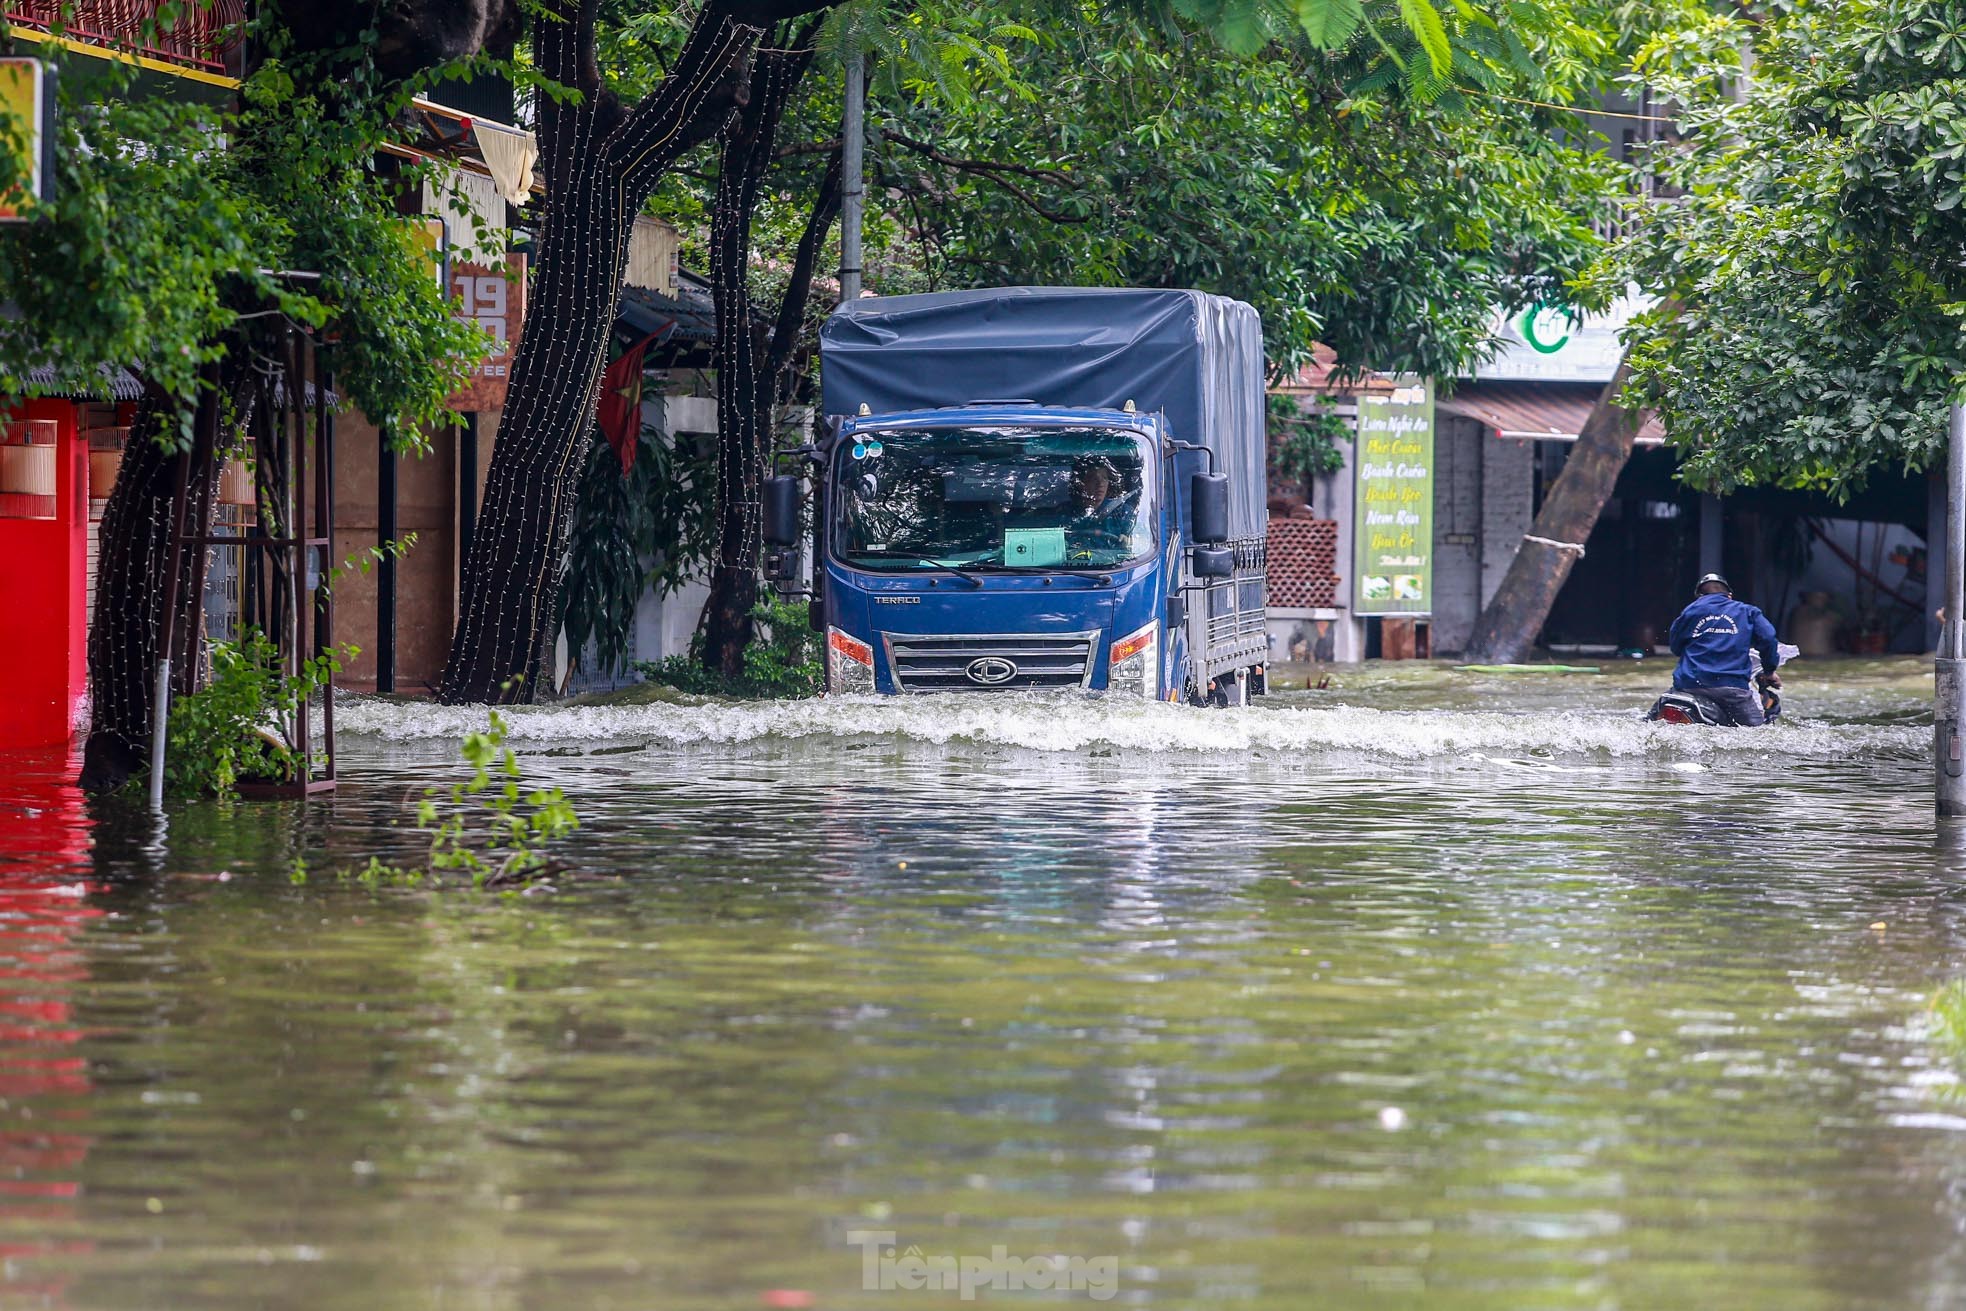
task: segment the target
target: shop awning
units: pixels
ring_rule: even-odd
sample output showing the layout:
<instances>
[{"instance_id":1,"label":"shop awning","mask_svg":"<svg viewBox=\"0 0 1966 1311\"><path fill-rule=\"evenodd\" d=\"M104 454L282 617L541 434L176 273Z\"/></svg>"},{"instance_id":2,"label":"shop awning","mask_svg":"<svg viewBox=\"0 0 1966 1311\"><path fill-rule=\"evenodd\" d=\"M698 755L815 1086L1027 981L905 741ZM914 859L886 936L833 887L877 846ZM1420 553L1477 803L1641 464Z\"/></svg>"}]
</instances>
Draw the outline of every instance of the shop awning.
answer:
<instances>
[{"instance_id":1,"label":"shop awning","mask_svg":"<svg viewBox=\"0 0 1966 1311\"><path fill-rule=\"evenodd\" d=\"M1544 440L1574 442L1601 393L1600 384L1580 384L1498 381L1461 383L1451 396L1438 401L1439 411L1475 420L1494 431L1500 437L1515 440ZM1636 441L1642 445L1658 445L1664 440L1664 430L1655 417L1649 416Z\"/></svg>"}]
</instances>

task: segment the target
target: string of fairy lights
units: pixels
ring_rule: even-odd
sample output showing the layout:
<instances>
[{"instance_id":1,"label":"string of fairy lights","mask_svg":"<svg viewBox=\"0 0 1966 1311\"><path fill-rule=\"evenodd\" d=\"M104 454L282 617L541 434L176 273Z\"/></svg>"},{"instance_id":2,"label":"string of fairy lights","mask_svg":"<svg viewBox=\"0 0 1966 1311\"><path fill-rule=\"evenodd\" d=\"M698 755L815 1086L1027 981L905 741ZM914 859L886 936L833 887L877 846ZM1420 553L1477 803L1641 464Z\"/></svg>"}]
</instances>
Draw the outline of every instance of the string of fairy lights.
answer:
<instances>
[{"instance_id":1,"label":"string of fairy lights","mask_svg":"<svg viewBox=\"0 0 1966 1311\"><path fill-rule=\"evenodd\" d=\"M465 574L456 639L440 692L445 700L523 700L538 683L557 632L559 582L571 527L571 509L585 459L634 219L670 163L697 140L690 132L712 106L723 82L761 37L763 29L728 18L691 36L671 76L618 123L602 124L594 96L577 105L561 105L542 120L544 153L551 167L571 156L571 176L552 178L539 237L528 326L522 334ZM541 34L541 65L569 83L582 55L572 24L546 24Z\"/></svg>"}]
</instances>

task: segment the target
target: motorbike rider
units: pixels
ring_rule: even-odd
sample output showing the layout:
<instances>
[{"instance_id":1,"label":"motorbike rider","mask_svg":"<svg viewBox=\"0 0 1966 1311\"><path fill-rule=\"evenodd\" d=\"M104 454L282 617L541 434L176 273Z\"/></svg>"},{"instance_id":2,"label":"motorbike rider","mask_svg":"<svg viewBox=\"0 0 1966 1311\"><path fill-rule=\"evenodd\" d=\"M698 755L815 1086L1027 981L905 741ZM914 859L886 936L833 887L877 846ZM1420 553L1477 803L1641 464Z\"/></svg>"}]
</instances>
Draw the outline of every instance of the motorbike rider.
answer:
<instances>
[{"instance_id":1,"label":"motorbike rider","mask_svg":"<svg viewBox=\"0 0 1966 1311\"><path fill-rule=\"evenodd\" d=\"M1725 577L1709 572L1696 583L1695 598L1670 626L1669 647L1680 660L1674 671L1673 688L1702 696L1720 707L1728 717L1740 726L1760 726L1765 722L1762 701L1750 684L1757 681L1764 687L1780 688L1778 643L1775 627L1757 607L1735 599ZM1749 653L1759 654L1762 672L1756 679Z\"/></svg>"}]
</instances>

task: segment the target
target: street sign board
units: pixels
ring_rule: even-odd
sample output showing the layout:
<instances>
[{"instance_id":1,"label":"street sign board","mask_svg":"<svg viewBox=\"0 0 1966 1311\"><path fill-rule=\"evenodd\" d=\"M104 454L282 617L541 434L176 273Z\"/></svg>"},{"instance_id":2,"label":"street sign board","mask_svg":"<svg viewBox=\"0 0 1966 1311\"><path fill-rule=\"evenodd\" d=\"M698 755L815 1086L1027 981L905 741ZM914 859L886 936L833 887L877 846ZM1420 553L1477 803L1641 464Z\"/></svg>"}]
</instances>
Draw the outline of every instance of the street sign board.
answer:
<instances>
[{"instance_id":1,"label":"street sign board","mask_svg":"<svg viewBox=\"0 0 1966 1311\"><path fill-rule=\"evenodd\" d=\"M449 399L448 408L462 412L483 412L503 408L526 309L525 255L509 253L500 265L492 266L454 259L450 272L450 282L458 316L479 326L494 342L491 354L474 366L468 385Z\"/></svg>"},{"instance_id":2,"label":"street sign board","mask_svg":"<svg viewBox=\"0 0 1966 1311\"><path fill-rule=\"evenodd\" d=\"M1353 509L1355 615L1430 615L1433 534L1434 392L1431 380L1401 378L1390 393L1360 395L1357 402L1356 485Z\"/></svg>"},{"instance_id":3,"label":"street sign board","mask_svg":"<svg viewBox=\"0 0 1966 1311\"><path fill-rule=\"evenodd\" d=\"M1491 359L1467 369L1462 376L1481 381L1607 382L1613 377L1623 352L1620 335L1632 318L1652 306L1653 298L1632 293L1618 299L1601 312L1589 312L1556 302L1542 303L1505 316L1498 313L1490 331L1501 347Z\"/></svg>"}]
</instances>

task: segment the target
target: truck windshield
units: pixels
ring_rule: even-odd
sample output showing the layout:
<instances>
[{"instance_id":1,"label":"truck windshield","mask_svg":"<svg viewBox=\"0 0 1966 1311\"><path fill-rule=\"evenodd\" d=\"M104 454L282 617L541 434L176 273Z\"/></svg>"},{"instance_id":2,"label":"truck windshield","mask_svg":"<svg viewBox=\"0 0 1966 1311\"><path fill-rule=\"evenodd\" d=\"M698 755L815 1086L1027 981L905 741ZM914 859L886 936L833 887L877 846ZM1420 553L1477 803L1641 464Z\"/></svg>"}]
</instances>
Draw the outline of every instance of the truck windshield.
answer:
<instances>
[{"instance_id":1,"label":"truck windshield","mask_svg":"<svg viewBox=\"0 0 1966 1311\"><path fill-rule=\"evenodd\" d=\"M843 562L865 569L907 571L956 567L984 570L1035 570L1114 566L1149 553L1154 547L1151 441L1139 433L1112 428L962 427L867 432L840 446L835 463L835 552Z\"/></svg>"}]
</instances>

